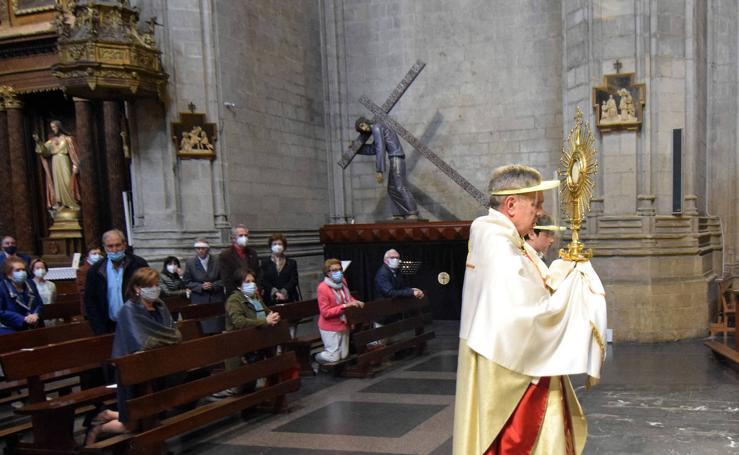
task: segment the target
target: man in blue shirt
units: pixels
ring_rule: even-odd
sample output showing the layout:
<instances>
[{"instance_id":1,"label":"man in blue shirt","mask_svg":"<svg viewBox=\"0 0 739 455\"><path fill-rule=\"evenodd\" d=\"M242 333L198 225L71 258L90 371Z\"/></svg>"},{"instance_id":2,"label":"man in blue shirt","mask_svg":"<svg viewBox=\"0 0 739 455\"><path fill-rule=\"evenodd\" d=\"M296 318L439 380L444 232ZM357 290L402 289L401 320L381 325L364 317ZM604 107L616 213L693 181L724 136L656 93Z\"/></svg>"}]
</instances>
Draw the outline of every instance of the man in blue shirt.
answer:
<instances>
[{"instance_id":1,"label":"man in blue shirt","mask_svg":"<svg viewBox=\"0 0 739 455\"><path fill-rule=\"evenodd\" d=\"M142 258L126 252L128 246L124 235L120 230L114 229L103 233L102 241L106 254L106 258L92 265L87 274L84 300L85 304L85 314L93 330L96 335L114 332L118 315L126 299L125 293L130 279L136 270L143 267L148 267L148 263Z\"/></svg>"}]
</instances>

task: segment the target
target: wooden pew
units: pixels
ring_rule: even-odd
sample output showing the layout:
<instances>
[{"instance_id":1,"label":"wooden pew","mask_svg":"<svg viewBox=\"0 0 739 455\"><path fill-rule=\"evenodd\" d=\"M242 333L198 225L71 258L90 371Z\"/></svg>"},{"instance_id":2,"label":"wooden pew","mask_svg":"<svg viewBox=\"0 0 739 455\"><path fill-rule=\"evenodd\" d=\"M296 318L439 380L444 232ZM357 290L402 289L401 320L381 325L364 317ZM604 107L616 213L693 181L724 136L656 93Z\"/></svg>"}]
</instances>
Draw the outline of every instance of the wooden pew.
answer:
<instances>
[{"instance_id":1,"label":"wooden pew","mask_svg":"<svg viewBox=\"0 0 739 455\"><path fill-rule=\"evenodd\" d=\"M283 348L295 352L300 366L301 374L306 375L313 375L313 370L311 364L312 359L311 354L323 346L320 336L302 337L297 337L297 324L308 321L315 324L314 318L319 315L319 309L317 299L310 299L301 301L274 305L270 307L273 311L279 312L281 320L287 321L290 326L295 328L291 341L285 344Z\"/></svg>"},{"instance_id":2,"label":"wooden pew","mask_svg":"<svg viewBox=\"0 0 739 455\"><path fill-rule=\"evenodd\" d=\"M78 296L76 301L57 301L57 303L46 305L42 308L41 316L44 321L57 320L62 319L65 323L69 323L76 319L81 319L81 308Z\"/></svg>"},{"instance_id":3,"label":"wooden pew","mask_svg":"<svg viewBox=\"0 0 739 455\"><path fill-rule=\"evenodd\" d=\"M63 324L58 326L28 330L0 336L0 355L23 349L28 349L71 340L93 336L92 330L87 322L75 322L68 324ZM5 374L4 380L0 382L0 392L11 392L20 390L28 386L24 378L17 380L9 380ZM28 398L28 392L15 393L7 397L0 399L0 404L21 400ZM54 374L42 376L41 380L45 383L61 379L61 375Z\"/></svg>"},{"instance_id":4,"label":"wooden pew","mask_svg":"<svg viewBox=\"0 0 739 455\"><path fill-rule=\"evenodd\" d=\"M183 319L206 319L225 315L225 302L215 302L217 303L195 304L189 304L180 308L179 311Z\"/></svg>"},{"instance_id":5,"label":"wooden pew","mask_svg":"<svg viewBox=\"0 0 739 455\"><path fill-rule=\"evenodd\" d=\"M349 324L354 327L350 337L350 342L355 351L354 355L339 363L335 372L348 377L365 377L373 375L378 371L377 366L385 359L402 350L413 348L419 356L423 353L427 341L435 337L435 332L426 330L426 326L430 325L432 321L431 315L425 311L429 306L428 299L402 298L400 299L385 299L366 302L364 308L350 308L345 313ZM375 328L373 323L389 316L399 316L400 320ZM404 338L398 336L406 332L413 332ZM381 344L369 345L374 342Z\"/></svg>"},{"instance_id":6,"label":"wooden pew","mask_svg":"<svg viewBox=\"0 0 739 455\"><path fill-rule=\"evenodd\" d=\"M115 398L115 389L104 386L100 386L75 392L48 400L44 388L45 378L75 375L98 368L110 358L114 334L72 340L3 354L0 358L7 380L26 381L29 389L29 403L14 412L31 417L31 421L17 426L1 430L0 434L12 448L14 453L38 453L44 450L59 454L74 453L77 446L73 436L74 416L94 410L94 405ZM17 435L30 429L33 433L33 443L17 442Z\"/></svg>"},{"instance_id":7,"label":"wooden pew","mask_svg":"<svg viewBox=\"0 0 739 455\"><path fill-rule=\"evenodd\" d=\"M187 297L183 296L168 296L162 298L163 301L168 308L174 320L178 319L181 309L186 306L191 305L191 301Z\"/></svg>"},{"instance_id":8,"label":"wooden pew","mask_svg":"<svg viewBox=\"0 0 739 455\"><path fill-rule=\"evenodd\" d=\"M294 353L286 352L231 371L216 373L204 378L154 391L154 381L159 378L211 364L222 362L229 358L240 356L246 352L268 349L290 341L288 324L282 323L274 327L262 327L239 330L183 342L177 345L141 352L113 360L116 366L119 386L131 386L137 390L136 397L128 400L126 404L135 432L115 436L96 443L84 450L101 450L114 449L116 454L133 453L162 453L166 439L186 433L253 406L268 402L276 412L285 408L285 394L298 390L301 380L295 376L297 365ZM267 386L249 394L234 396L199 406L193 409L163 420L157 419L161 413L195 401L231 387L237 387L263 377L268 377Z\"/></svg>"}]
</instances>

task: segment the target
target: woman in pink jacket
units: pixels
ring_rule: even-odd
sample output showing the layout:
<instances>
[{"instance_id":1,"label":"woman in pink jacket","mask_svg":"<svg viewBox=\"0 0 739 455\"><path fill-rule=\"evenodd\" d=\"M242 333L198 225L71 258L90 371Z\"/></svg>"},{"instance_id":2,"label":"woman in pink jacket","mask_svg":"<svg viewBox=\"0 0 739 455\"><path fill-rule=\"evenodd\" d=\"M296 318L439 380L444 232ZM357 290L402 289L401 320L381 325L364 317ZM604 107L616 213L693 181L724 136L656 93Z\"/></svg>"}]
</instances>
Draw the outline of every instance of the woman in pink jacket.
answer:
<instances>
[{"instance_id":1,"label":"woman in pink jacket","mask_svg":"<svg viewBox=\"0 0 739 455\"><path fill-rule=\"evenodd\" d=\"M344 313L347 308L353 307L362 308L364 303L354 299L351 295L346 282L343 277L341 262L336 259L327 259L324 264L324 278L317 288L317 297L320 313L318 324L325 350L315 355L315 359L318 363L323 364L336 362L347 357L349 353L349 330Z\"/></svg>"}]
</instances>

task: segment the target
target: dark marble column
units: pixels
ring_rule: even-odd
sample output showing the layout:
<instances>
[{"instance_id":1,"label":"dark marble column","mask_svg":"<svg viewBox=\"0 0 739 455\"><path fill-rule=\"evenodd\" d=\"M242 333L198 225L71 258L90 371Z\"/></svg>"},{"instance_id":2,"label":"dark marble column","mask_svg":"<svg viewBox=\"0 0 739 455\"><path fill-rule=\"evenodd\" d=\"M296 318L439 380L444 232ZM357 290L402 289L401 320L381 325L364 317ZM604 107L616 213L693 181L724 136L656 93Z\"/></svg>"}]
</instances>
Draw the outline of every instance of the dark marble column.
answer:
<instances>
[{"instance_id":1,"label":"dark marble column","mask_svg":"<svg viewBox=\"0 0 739 455\"><path fill-rule=\"evenodd\" d=\"M104 101L103 106L105 143L108 174L109 202L111 224L110 228L118 228L125 231L125 222L122 193L126 187L127 171L121 136L121 103L117 101Z\"/></svg>"},{"instance_id":2,"label":"dark marble column","mask_svg":"<svg viewBox=\"0 0 739 455\"><path fill-rule=\"evenodd\" d=\"M6 107L8 138L8 147L10 159L11 187L5 189L13 198L13 217L15 228L15 237L17 241L19 250L25 252L34 252L35 248L32 221L32 211L30 193L31 186L29 179L24 121L21 102L16 100L9 101L6 98Z\"/></svg>"},{"instance_id":3,"label":"dark marble column","mask_svg":"<svg viewBox=\"0 0 739 455\"><path fill-rule=\"evenodd\" d=\"M0 182L10 182L10 155L8 145L7 112L0 101ZM3 197L0 206L0 236L6 234L15 235L15 227L13 223L14 214L13 213L13 202L11 197Z\"/></svg>"},{"instance_id":4,"label":"dark marble column","mask_svg":"<svg viewBox=\"0 0 739 455\"><path fill-rule=\"evenodd\" d=\"M80 163L80 178L81 201L83 234L86 245L100 242L101 229L100 225L99 200L100 189L97 184L96 175L97 169L94 148L92 127L94 123L91 101L74 97L76 124L76 145Z\"/></svg>"}]
</instances>

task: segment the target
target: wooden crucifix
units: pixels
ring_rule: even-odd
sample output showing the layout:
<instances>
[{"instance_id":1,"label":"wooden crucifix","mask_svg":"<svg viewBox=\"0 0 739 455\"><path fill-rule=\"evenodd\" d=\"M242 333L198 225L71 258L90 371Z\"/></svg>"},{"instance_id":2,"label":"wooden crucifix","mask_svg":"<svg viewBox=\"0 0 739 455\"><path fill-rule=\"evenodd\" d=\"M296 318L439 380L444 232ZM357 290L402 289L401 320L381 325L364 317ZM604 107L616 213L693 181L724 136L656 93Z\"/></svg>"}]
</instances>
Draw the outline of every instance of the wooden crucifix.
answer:
<instances>
[{"instance_id":1,"label":"wooden crucifix","mask_svg":"<svg viewBox=\"0 0 739 455\"><path fill-rule=\"evenodd\" d=\"M382 113L387 114L392 109L415 79L425 67L425 63L419 60L413 65L405 76L383 104L381 107ZM342 158L338 163L342 168L346 168L369 138L372 135L368 133L360 133L347 150L342 154ZM372 122L378 119L374 118L373 117Z\"/></svg>"}]
</instances>

